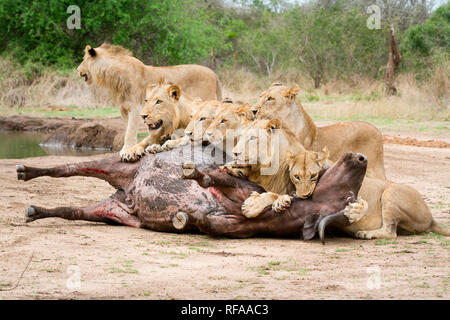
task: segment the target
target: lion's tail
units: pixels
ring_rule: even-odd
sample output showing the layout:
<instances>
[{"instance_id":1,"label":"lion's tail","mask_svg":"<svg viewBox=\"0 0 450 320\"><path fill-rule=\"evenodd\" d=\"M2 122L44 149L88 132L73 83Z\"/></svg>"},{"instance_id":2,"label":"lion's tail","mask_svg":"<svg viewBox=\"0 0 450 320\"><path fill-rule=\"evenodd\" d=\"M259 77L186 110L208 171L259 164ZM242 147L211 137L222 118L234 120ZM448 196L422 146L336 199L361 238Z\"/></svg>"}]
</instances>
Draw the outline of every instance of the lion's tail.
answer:
<instances>
[{"instance_id":1,"label":"lion's tail","mask_svg":"<svg viewBox=\"0 0 450 320\"><path fill-rule=\"evenodd\" d=\"M450 231L442 228L433 220L431 225L427 230L427 232L432 232L447 236L450 236Z\"/></svg>"}]
</instances>

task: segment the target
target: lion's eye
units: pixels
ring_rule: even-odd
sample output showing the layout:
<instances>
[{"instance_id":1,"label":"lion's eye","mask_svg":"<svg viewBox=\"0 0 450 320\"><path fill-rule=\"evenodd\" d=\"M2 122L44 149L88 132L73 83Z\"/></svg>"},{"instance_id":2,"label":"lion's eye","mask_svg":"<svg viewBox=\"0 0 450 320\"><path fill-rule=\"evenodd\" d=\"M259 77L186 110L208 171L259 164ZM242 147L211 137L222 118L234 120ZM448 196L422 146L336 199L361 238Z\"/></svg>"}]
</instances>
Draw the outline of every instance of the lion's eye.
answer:
<instances>
[{"instance_id":1,"label":"lion's eye","mask_svg":"<svg viewBox=\"0 0 450 320\"><path fill-rule=\"evenodd\" d=\"M228 121L226 119L222 119L220 122L220 124L226 123Z\"/></svg>"},{"instance_id":2,"label":"lion's eye","mask_svg":"<svg viewBox=\"0 0 450 320\"><path fill-rule=\"evenodd\" d=\"M268 97L267 96L266 101L271 101L275 99L272 97Z\"/></svg>"},{"instance_id":3,"label":"lion's eye","mask_svg":"<svg viewBox=\"0 0 450 320\"><path fill-rule=\"evenodd\" d=\"M298 175L294 175L294 177L298 182L300 179L300 177Z\"/></svg>"},{"instance_id":4,"label":"lion's eye","mask_svg":"<svg viewBox=\"0 0 450 320\"><path fill-rule=\"evenodd\" d=\"M148 101L148 99L143 100L147 103Z\"/></svg>"},{"instance_id":5,"label":"lion's eye","mask_svg":"<svg viewBox=\"0 0 450 320\"><path fill-rule=\"evenodd\" d=\"M155 104L161 104L162 102L162 100L158 100L160 99L156 100Z\"/></svg>"},{"instance_id":6,"label":"lion's eye","mask_svg":"<svg viewBox=\"0 0 450 320\"><path fill-rule=\"evenodd\" d=\"M204 117L203 117L199 119L199 121L203 121L207 119Z\"/></svg>"}]
</instances>

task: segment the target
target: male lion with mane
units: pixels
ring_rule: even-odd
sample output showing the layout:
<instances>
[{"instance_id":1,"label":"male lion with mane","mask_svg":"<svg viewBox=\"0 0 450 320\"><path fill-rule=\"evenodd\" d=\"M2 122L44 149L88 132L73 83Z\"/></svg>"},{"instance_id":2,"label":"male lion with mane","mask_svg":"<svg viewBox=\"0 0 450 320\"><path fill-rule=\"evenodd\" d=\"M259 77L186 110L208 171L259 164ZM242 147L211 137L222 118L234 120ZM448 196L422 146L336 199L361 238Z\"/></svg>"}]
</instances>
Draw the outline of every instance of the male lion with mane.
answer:
<instances>
[{"instance_id":1,"label":"male lion with mane","mask_svg":"<svg viewBox=\"0 0 450 320\"><path fill-rule=\"evenodd\" d=\"M140 111L144 102L147 84L156 83L162 79L175 83L182 88L184 92L193 97L198 97L205 100L222 100L219 78L211 69L198 65L183 65L159 67L146 65L132 55L131 51L119 46L103 43L100 47L94 48L86 45L83 60L76 70L87 84L95 84L108 90L114 100L120 107L121 115L127 126L123 147L120 152L121 160L126 161L132 161L137 159L132 156L133 151L131 148L136 145Z\"/></svg>"}]
</instances>

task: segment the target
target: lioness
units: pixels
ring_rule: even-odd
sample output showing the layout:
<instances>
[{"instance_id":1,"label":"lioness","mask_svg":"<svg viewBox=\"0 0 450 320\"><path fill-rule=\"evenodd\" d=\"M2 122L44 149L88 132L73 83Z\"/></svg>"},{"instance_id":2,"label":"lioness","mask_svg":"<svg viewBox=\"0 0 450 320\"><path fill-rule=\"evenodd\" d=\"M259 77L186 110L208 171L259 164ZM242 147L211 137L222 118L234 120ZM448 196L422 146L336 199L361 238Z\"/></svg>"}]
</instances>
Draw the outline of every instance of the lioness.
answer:
<instances>
[{"instance_id":1,"label":"lioness","mask_svg":"<svg viewBox=\"0 0 450 320\"><path fill-rule=\"evenodd\" d=\"M221 148L225 151L231 150L235 143L238 129L242 128L250 122L253 118L250 113L250 104L244 104L240 106L233 104L232 108L224 108L220 110L215 115L207 129L205 131L205 138L214 146ZM233 142L227 148L227 138L233 139Z\"/></svg>"},{"instance_id":2,"label":"lioness","mask_svg":"<svg viewBox=\"0 0 450 320\"><path fill-rule=\"evenodd\" d=\"M249 218L253 218L260 214L267 205L272 205L273 210L278 211L290 204L291 197L285 194L294 192L294 186L290 183L289 178L288 164L286 156L288 152L296 152L304 149L291 132L281 129L281 121L275 118L270 120L262 119L249 122L238 139L237 143L233 149L234 157L234 163L225 165L221 169L233 175L237 176L244 177L253 182L260 184L267 192L260 194L255 192L242 204L242 211L245 216Z\"/></svg>"},{"instance_id":3,"label":"lioness","mask_svg":"<svg viewBox=\"0 0 450 320\"><path fill-rule=\"evenodd\" d=\"M183 136L181 140L169 140L174 131L178 129L184 129L190 121L190 115L196 110L206 103L215 103L215 101L203 101L194 99L183 93L178 85L161 80L160 82L148 86L145 100L145 104L141 112L141 116L147 126L150 134L130 149L130 155L129 160L136 161L146 152L154 153L165 149L169 150L174 142L185 144L190 141Z\"/></svg>"},{"instance_id":4,"label":"lioness","mask_svg":"<svg viewBox=\"0 0 450 320\"><path fill-rule=\"evenodd\" d=\"M252 106L251 111L258 118L265 118L269 119L276 117L283 121L283 126L293 132L307 150L319 151L328 146L331 161L336 161L339 157L347 152L352 152L365 154L368 158L368 165L367 172L375 177L385 179L383 142L382 135L378 129L370 123L358 121L340 122L332 125L321 127L317 127L301 105L297 98L300 88L296 85L290 88L279 83L275 83L260 95L260 100Z\"/></svg>"},{"instance_id":5,"label":"lioness","mask_svg":"<svg viewBox=\"0 0 450 320\"><path fill-rule=\"evenodd\" d=\"M208 141L204 137L205 132L213 119L215 114L219 113L222 109L235 108L238 106L234 105L230 99L223 100L225 101L210 100L199 103L192 111L189 118L189 122L184 131L184 135L179 138L168 140L162 145L158 144L153 144L146 149L147 152L154 153L165 151L188 144L189 142L194 145L200 144Z\"/></svg>"},{"instance_id":6,"label":"lioness","mask_svg":"<svg viewBox=\"0 0 450 320\"><path fill-rule=\"evenodd\" d=\"M122 160L131 161L137 159L131 154L136 151L130 149L136 144L139 116L145 97L147 84L159 82L158 81L163 78L179 85L188 94L194 97L199 97L205 100L212 99L222 100L221 89L217 75L209 68L198 65L184 65L161 67L147 66L133 56L130 51L122 47L105 43L96 48L86 45L83 60L76 70L80 76L84 78L87 84L96 84L108 90L115 101L120 107L121 114L127 126L125 135L124 144L120 154Z\"/></svg>"},{"instance_id":7,"label":"lioness","mask_svg":"<svg viewBox=\"0 0 450 320\"><path fill-rule=\"evenodd\" d=\"M271 206L274 211L279 212L283 211L290 206L292 198L291 194L295 191L295 185L289 180L289 167L290 155L306 151L303 146L294 134L287 129L282 128L282 121L276 118L270 120L264 119L259 119L248 123L233 150L234 156L234 163L229 163L220 168L232 175L246 178L251 181L260 184L267 192L261 193L253 192L250 197L245 200L242 206L242 212L248 218L253 218L259 215L267 206ZM361 200L356 201L344 214L348 217L360 214Z\"/></svg>"},{"instance_id":8,"label":"lioness","mask_svg":"<svg viewBox=\"0 0 450 320\"><path fill-rule=\"evenodd\" d=\"M358 238L364 239L385 238L397 238L397 229L413 233L428 232L435 232L443 235L450 236L450 232L439 227L433 218L429 209L419 193L412 187L382 179L373 178L366 175L358 195L368 202L368 210L358 221L352 221L350 225L340 228L346 232ZM295 185L297 197L306 198L312 194L317 183L318 174L333 164L328 158L326 152L319 153L305 150L293 155L288 155L290 176L291 182Z\"/></svg>"}]
</instances>

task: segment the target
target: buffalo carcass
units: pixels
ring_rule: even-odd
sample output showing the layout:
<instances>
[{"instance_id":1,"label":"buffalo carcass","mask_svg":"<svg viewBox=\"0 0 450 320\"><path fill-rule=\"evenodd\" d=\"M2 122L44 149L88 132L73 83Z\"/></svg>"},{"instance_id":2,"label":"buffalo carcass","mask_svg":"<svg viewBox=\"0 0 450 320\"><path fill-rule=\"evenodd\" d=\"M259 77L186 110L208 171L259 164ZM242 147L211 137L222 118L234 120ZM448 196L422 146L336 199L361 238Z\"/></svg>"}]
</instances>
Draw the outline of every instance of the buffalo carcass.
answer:
<instances>
[{"instance_id":1,"label":"buffalo carcass","mask_svg":"<svg viewBox=\"0 0 450 320\"><path fill-rule=\"evenodd\" d=\"M342 211L348 203L355 201L367 166L367 159L362 155L349 153L344 156L322 176L311 199L306 200L294 199L290 207L284 213L276 213L268 208L256 218L249 219L241 214L241 204L253 191L264 192L263 188L256 184L230 175L218 169L217 156L211 156L210 149L185 147L162 153L147 155L137 163L123 163L115 156L100 160L59 166L51 168L34 168L21 165L17 166L18 179L26 181L40 176L61 177L80 176L95 177L106 181L117 189L116 193L99 203L86 207L63 207L48 209L32 206L27 209L26 222L49 217L58 217L71 220L82 220L118 224L149 229L158 231L179 232L201 231L207 234L241 238L259 235L288 236L301 236L305 239L312 239L321 224L322 233L328 223L349 223ZM183 168L181 164L192 161L192 164Z\"/></svg>"}]
</instances>

